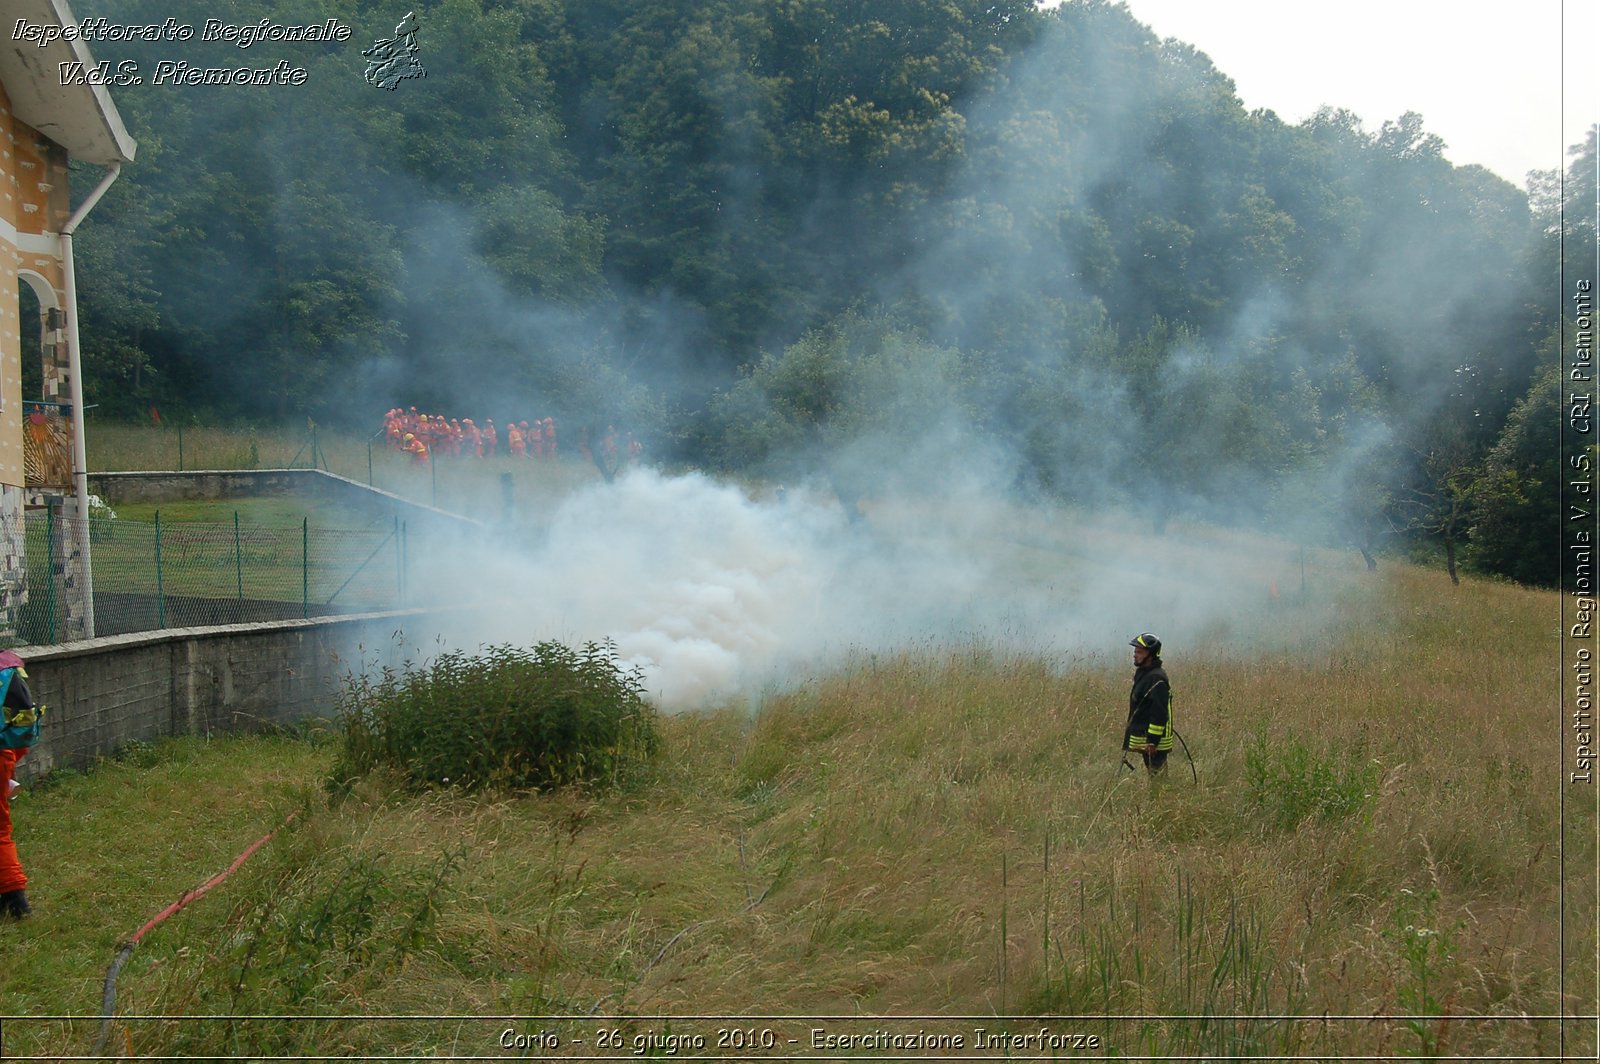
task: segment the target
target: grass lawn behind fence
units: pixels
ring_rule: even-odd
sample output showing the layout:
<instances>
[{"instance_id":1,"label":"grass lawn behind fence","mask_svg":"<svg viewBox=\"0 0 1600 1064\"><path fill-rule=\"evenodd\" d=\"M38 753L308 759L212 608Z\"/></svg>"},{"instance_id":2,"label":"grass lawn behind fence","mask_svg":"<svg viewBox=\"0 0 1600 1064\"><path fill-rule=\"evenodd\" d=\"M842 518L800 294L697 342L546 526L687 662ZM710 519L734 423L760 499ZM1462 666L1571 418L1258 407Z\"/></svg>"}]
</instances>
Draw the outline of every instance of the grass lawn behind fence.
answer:
<instances>
[{"instance_id":1,"label":"grass lawn behind fence","mask_svg":"<svg viewBox=\"0 0 1600 1064\"><path fill-rule=\"evenodd\" d=\"M269 611L272 620L288 610L297 616L405 606L408 570L428 549L425 535L401 521L321 499L277 496L114 505L116 519L95 518L90 525L96 592L152 599L153 603L110 598L96 616L103 630L135 630L179 623L161 607L172 598L280 603ZM383 442L320 429L249 430L92 423L87 427L91 470L321 468L421 503L495 523L510 518L534 527L564 494L599 478L595 469L568 459L535 462L503 456L491 462L441 454L432 469L385 448ZM66 548L59 534L52 536L48 517L37 513L29 519L26 541L33 579L22 625L24 643L54 643L65 632L64 595L45 578Z\"/></svg>"},{"instance_id":2,"label":"grass lawn behind fence","mask_svg":"<svg viewBox=\"0 0 1600 1064\"><path fill-rule=\"evenodd\" d=\"M513 458L502 453L492 460L439 454L430 466L420 466L409 456L386 448L384 441L318 427L313 445L312 431L300 426L278 429L243 430L195 426L183 430L183 455L179 455L177 427L157 428L151 426L90 422L86 427L90 471L318 468L417 502L486 521L513 520L534 523L564 495L599 478L598 471L572 451L554 459Z\"/></svg>"},{"instance_id":3,"label":"grass lawn behind fence","mask_svg":"<svg viewBox=\"0 0 1600 1064\"><path fill-rule=\"evenodd\" d=\"M307 597L312 604L360 604L356 600L376 599L371 605L392 605L402 578L401 538L392 526L381 525L363 530L324 529L295 523L240 525L186 521L156 523L122 519L94 522L91 531L96 588L135 593L298 602Z\"/></svg>"},{"instance_id":4,"label":"grass lawn behind fence","mask_svg":"<svg viewBox=\"0 0 1600 1064\"><path fill-rule=\"evenodd\" d=\"M127 503L114 507L118 519L125 522L153 524L158 513L165 524L196 523L231 527L237 514L240 525L247 527L299 527L304 520L314 529L333 531L355 531L388 530L394 523L393 519L329 501L288 496L243 497L208 500L183 500L155 503Z\"/></svg>"}]
</instances>

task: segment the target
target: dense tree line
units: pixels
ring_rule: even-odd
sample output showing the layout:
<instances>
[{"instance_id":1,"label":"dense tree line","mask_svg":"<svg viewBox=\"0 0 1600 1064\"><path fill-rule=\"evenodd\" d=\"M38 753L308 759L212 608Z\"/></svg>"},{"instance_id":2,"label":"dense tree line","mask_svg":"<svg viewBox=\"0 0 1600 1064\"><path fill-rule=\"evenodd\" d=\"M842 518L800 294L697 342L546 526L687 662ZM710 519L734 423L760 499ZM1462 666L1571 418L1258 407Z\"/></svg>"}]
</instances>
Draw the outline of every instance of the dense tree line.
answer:
<instances>
[{"instance_id":1,"label":"dense tree line","mask_svg":"<svg viewBox=\"0 0 1600 1064\"><path fill-rule=\"evenodd\" d=\"M1432 545L1479 568L1531 582L1554 582L1556 356L1558 247L1595 239L1577 190L1595 173L1595 140L1574 149L1564 205L1560 174L1535 174L1526 192L1476 166L1453 166L1415 113L1368 125L1332 106L1298 126L1241 105L1228 78L1191 46L1157 38L1117 3L1078 0L1044 12L1026 0L430 0L417 6L422 77L385 92L364 81L360 53L405 13L363 0L81 0L79 12L124 23L338 19L355 30L349 43L97 43L97 59L260 67L285 59L309 72L304 86L274 88L121 86L112 92L141 149L80 237L85 348L92 402L131 414L151 405L210 418L311 416L366 425L391 404L485 411L520 394L575 422L626 422L677 460L784 476L827 475L847 500L895 478L938 477L960 457L1020 492L1139 508L1159 524L1178 513L1284 527L1372 552L1396 542Z\"/></svg>"}]
</instances>

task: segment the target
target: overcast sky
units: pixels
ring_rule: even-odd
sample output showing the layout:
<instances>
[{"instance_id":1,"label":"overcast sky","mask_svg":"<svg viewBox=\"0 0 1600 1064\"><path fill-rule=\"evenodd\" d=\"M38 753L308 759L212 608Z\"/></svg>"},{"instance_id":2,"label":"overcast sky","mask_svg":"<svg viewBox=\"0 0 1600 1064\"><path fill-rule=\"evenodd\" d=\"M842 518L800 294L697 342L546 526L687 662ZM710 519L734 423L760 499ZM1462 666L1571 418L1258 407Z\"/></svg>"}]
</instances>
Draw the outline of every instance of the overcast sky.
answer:
<instances>
[{"instance_id":1,"label":"overcast sky","mask_svg":"<svg viewBox=\"0 0 1600 1064\"><path fill-rule=\"evenodd\" d=\"M1428 0L1344 0L1332 5L1285 0L1125 0L1133 15L1161 37L1176 37L1199 48L1232 80L1246 109L1267 108L1295 124L1325 104L1352 110L1372 132L1408 110L1421 113L1425 128L1447 142L1446 157L1458 165L1479 163L1522 188L1527 170L1562 167L1566 146L1582 141L1586 129L1600 118L1600 3L1595 0L1531 0L1517 5L1467 6Z\"/></svg>"}]
</instances>

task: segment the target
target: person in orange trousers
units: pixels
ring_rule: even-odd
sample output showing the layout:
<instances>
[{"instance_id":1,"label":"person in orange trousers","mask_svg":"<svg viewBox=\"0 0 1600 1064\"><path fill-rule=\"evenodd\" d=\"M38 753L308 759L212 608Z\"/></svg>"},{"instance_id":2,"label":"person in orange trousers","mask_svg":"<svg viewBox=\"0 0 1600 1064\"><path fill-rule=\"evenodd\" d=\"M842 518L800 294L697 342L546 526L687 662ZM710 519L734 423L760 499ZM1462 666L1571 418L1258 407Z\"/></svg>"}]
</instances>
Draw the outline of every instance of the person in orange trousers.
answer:
<instances>
[{"instance_id":1,"label":"person in orange trousers","mask_svg":"<svg viewBox=\"0 0 1600 1064\"><path fill-rule=\"evenodd\" d=\"M16 764L27 752L27 747L15 749L0 748L0 919L21 919L31 911L26 896L27 878L23 871L14 842L10 812L11 783Z\"/></svg>"}]
</instances>

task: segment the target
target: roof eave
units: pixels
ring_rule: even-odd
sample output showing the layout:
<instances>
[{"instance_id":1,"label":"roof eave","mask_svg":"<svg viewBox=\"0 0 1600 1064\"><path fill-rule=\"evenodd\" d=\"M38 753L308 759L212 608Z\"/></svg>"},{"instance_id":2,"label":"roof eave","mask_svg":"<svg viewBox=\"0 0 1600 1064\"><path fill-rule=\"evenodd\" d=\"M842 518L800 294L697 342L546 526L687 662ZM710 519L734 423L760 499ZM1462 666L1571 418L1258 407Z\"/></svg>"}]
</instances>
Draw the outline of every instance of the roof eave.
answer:
<instances>
[{"instance_id":1,"label":"roof eave","mask_svg":"<svg viewBox=\"0 0 1600 1064\"><path fill-rule=\"evenodd\" d=\"M5 81L15 117L64 148L72 158L101 165L132 162L138 145L126 128L105 85L94 84L62 84L61 71L66 64L80 64L83 70L92 70L96 63L86 43L79 39L53 41L42 48L33 42L9 38L0 43L0 77ZM65 0L9 0L7 17L38 24L77 25L76 19Z\"/></svg>"}]
</instances>

